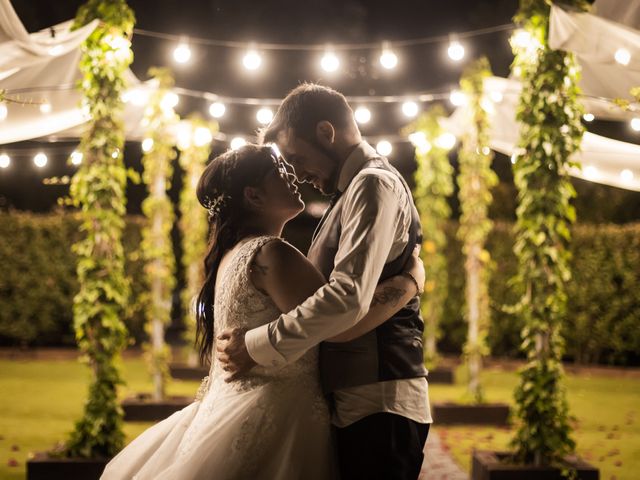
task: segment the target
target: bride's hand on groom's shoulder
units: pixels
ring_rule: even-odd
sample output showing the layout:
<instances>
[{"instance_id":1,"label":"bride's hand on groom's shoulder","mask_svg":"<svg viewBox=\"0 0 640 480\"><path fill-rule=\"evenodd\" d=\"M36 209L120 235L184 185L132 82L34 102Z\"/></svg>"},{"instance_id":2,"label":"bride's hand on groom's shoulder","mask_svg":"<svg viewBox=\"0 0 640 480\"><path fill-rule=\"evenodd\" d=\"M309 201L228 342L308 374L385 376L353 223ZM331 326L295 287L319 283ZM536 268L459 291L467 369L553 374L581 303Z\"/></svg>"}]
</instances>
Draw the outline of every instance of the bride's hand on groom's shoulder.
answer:
<instances>
[{"instance_id":1,"label":"bride's hand on groom's shoulder","mask_svg":"<svg viewBox=\"0 0 640 480\"><path fill-rule=\"evenodd\" d=\"M240 328L224 329L216 338L216 358L221 363L223 370L229 374L225 379L226 382L231 382L237 379L257 365L255 361L249 356L245 343L245 339L246 329Z\"/></svg>"}]
</instances>

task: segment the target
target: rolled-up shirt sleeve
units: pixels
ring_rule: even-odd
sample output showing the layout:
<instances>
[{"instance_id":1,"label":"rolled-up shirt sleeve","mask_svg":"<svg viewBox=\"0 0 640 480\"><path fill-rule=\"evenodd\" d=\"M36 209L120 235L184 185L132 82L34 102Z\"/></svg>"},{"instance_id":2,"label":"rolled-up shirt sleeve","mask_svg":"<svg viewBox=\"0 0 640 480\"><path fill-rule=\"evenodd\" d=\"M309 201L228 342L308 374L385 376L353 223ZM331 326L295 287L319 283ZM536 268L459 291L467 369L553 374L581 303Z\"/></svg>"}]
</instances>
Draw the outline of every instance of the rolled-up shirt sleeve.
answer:
<instances>
[{"instance_id":1,"label":"rolled-up shirt sleeve","mask_svg":"<svg viewBox=\"0 0 640 480\"><path fill-rule=\"evenodd\" d=\"M333 270L327 283L299 306L270 323L248 331L245 338L248 353L258 364L266 366L278 366L294 361L309 349L322 341L346 330L358 322L367 312L379 279L392 247L401 216L400 197L406 194L398 180L388 175L365 174L356 176L345 193L343 208L341 212L341 233Z\"/></svg>"}]
</instances>

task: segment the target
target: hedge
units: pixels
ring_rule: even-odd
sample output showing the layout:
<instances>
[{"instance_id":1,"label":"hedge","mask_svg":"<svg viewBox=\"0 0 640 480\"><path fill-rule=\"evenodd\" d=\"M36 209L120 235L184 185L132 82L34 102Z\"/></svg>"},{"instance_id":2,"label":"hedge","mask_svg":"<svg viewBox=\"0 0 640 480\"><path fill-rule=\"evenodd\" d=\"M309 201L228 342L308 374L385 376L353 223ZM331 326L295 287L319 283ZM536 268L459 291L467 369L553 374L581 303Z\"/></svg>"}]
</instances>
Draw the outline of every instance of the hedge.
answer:
<instances>
[{"instance_id":1,"label":"hedge","mask_svg":"<svg viewBox=\"0 0 640 480\"><path fill-rule=\"evenodd\" d=\"M77 291L77 280L75 270L75 255L70 248L79 236L79 222L74 214L67 213L51 214L36 214L20 212L2 212L0 216L0 262L2 273L0 277L0 345L37 346L75 345L72 311L73 297ZM142 272L142 263L137 250L141 240L140 232L142 221L140 217L128 217L123 239L126 255L126 273L133 279L131 298L125 320L131 336L138 341L144 336L142 307L138 299L145 288Z\"/></svg>"},{"instance_id":2,"label":"hedge","mask_svg":"<svg viewBox=\"0 0 640 480\"><path fill-rule=\"evenodd\" d=\"M640 363L640 224L606 225L576 225L573 230L572 250L573 256L571 264L573 278L567 287L568 301L564 330L567 358L577 362L628 365ZM519 355L520 331L522 325L518 318L505 312L503 306L517 303L518 295L508 283L516 271L516 259L512 251L513 237L511 224L497 223L488 240L488 247L494 264L490 283L491 311L491 326L488 339L493 355L514 357ZM464 299L464 276L460 242L455 237L456 225L450 225L448 233L449 291L441 324L440 348L446 352L459 352L466 333L466 325L462 316L462 303Z\"/></svg>"},{"instance_id":3,"label":"hedge","mask_svg":"<svg viewBox=\"0 0 640 480\"><path fill-rule=\"evenodd\" d=\"M45 215L19 212L2 212L0 216L0 263L2 270L0 277L0 345L74 345L71 310L72 298L76 290L75 260L70 248L78 235L78 224L72 213L58 213ZM569 299L565 329L568 357L579 362L627 365L640 363L640 224L620 225L579 225L574 228L572 269L573 279L568 286ZM518 318L505 312L502 306L516 303L517 295L509 285L509 280L515 272L516 260L512 250L513 240L511 224L497 223L488 240L488 248L494 263L490 286L492 322L488 341L494 355L515 357L519 354L520 324ZM441 324L442 335L439 345L443 352L459 353L466 333L466 325L462 316L462 303L464 299L464 275L460 243L454 235L458 225L451 223L448 230L449 291ZM129 216L124 238L128 273L132 279L132 297L125 321L136 343L144 338L142 310L139 299L145 290L141 261L138 254L142 218ZM302 236L301 227L310 238L314 225L300 222L284 231L295 238Z\"/></svg>"}]
</instances>

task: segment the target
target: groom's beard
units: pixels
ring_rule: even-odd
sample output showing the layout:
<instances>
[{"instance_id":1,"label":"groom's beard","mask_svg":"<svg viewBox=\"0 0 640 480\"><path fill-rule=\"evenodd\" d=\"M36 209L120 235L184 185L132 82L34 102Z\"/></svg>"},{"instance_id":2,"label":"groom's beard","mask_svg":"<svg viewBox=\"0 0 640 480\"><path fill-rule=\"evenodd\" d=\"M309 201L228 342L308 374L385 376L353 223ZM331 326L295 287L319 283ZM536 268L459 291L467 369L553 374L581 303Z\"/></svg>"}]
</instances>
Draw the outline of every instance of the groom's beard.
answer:
<instances>
[{"instance_id":1,"label":"groom's beard","mask_svg":"<svg viewBox=\"0 0 640 480\"><path fill-rule=\"evenodd\" d=\"M324 195L331 195L337 192L337 184L343 160L337 153L327 148L314 138L311 143L316 149L320 151L326 156L331 159L333 169L325 184L320 190Z\"/></svg>"}]
</instances>

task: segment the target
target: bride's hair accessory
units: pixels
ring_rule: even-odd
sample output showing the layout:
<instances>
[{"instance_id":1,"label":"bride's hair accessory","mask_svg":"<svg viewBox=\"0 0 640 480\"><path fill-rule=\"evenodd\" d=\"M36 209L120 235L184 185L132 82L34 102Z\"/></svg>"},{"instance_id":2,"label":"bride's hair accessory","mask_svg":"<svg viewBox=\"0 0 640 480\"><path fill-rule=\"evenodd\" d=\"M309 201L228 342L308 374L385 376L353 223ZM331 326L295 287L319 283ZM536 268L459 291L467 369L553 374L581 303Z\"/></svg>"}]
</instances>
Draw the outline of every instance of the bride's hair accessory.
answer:
<instances>
[{"instance_id":1,"label":"bride's hair accessory","mask_svg":"<svg viewBox=\"0 0 640 480\"><path fill-rule=\"evenodd\" d=\"M212 199L208 196L205 196L204 201L204 207L208 210L210 219L211 218L218 216L224 207L231 198L230 196L224 193L220 193Z\"/></svg>"}]
</instances>

